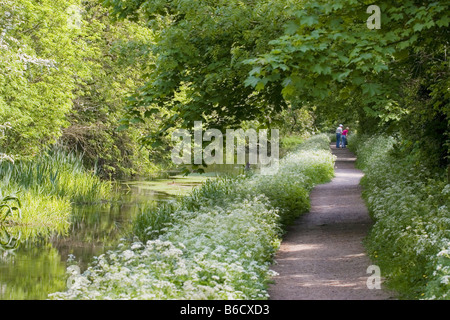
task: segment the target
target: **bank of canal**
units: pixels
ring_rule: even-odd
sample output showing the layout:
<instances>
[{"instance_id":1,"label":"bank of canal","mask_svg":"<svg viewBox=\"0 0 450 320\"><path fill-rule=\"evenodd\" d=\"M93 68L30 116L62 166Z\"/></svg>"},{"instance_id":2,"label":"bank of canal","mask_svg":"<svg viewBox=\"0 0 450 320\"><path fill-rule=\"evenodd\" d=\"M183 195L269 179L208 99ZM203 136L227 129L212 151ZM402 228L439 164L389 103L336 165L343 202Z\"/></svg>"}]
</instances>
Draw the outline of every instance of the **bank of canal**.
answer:
<instances>
[{"instance_id":1,"label":"bank of canal","mask_svg":"<svg viewBox=\"0 0 450 320\"><path fill-rule=\"evenodd\" d=\"M169 201L188 192L194 187L212 176L199 175L186 177L174 177L170 179L149 181L129 181L121 182L121 187L115 201L93 205L74 205L72 209L71 223L63 234L57 234L26 240L16 249L12 252L0 251L0 300L40 300L47 299L49 293L57 292L65 290L67 283L66 269L69 257L73 257L82 268L86 268L93 258L116 247L120 240L130 231L132 221L144 206L153 206L165 201Z\"/></svg>"}]
</instances>

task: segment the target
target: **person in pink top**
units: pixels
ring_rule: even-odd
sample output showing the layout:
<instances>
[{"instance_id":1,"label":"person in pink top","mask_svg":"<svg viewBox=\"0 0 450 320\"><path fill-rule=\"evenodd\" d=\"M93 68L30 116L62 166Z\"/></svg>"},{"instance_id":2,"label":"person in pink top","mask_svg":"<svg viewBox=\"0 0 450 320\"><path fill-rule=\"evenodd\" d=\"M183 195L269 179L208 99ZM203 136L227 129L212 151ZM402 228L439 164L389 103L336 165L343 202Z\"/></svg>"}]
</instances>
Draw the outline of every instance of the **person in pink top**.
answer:
<instances>
[{"instance_id":1,"label":"person in pink top","mask_svg":"<svg viewBox=\"0 0 450 320\"><path fill-rule=\"evenodd\" d=\"M347 146L347 137L349 130L349 129L347 126L346 129L342 131L341 138L341 147L344 148Z\"/></svg>"}]
</instances>

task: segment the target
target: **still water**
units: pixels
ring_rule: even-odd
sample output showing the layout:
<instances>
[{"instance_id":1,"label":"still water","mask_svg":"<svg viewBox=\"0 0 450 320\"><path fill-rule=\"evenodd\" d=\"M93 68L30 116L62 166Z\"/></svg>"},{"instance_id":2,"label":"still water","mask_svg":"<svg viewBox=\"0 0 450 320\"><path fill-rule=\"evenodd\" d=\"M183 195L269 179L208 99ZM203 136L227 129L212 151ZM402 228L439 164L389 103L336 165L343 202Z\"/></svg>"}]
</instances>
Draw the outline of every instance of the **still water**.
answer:
<instances>
[{"instance_id":1,"label":"still water","mask_svg":"<svg viewBox=\"0 0 450 320\"><path fill-rule=\"evenodd\" d=\"M24 242L15 250L11 253L0 251L0 300L38 300L47 299L49 294L67 289L67 281L66 268L69 255L73 255L83 271L94 257L115 248L120 241L131 227L132 220L140 211L143 206L153 205L172 199L188 191L206 179L206 176L182 182L178 180L162 181L155 187L155 183L142 181L121 183L120 194L117 201L94 205L74 205L70 224L68 230L62 234L57 234Z\"/></svg>"}]
</instances>

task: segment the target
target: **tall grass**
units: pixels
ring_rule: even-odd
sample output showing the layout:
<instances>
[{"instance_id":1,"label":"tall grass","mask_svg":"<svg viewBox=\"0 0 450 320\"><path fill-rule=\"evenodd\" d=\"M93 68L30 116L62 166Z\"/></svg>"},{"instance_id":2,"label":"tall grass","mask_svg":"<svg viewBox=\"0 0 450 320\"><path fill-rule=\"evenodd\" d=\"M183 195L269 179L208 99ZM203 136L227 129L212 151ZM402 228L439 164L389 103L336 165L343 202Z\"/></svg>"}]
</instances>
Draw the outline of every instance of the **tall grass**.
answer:
<instances>
[{"instance_id":1,"label":"tall grass","mask_svg":"<svg viewBox=\"0 0 450 320\"><path fill-rule=\"evenodd\" d=\"M56 149L41 154L31 160L18 160L13 163L8 161L0 162L0 194L7 194L20 199L21 207L21 216L15 215L10 215L1 223L7 234L10 234L21 241L30 240L35 237L48 235L52 233L58 233L63 234L67 232L72 208L71 203L95 203L110 198L112 191L112 184L108 181L103 181L92 172L88 172L83 166L81 156L74 153L68 153L61 150Z\"/></svg>"},{"instance_id":2,"label":"tall grass","mask_svg":"<svg viewBox=\"0 0 450 320\"><path fill-rule=\"evenodd\" d=\"M291 134L292 135L288 135L281 137L280 141L280 145L281 149L285 153L292 151L299 145L306 140L305 137L299 135Z\"/></svg>"},{"instance_id":3,"label":"tall grass","mask_svg":"<svg viewBox=\"0 0 450 320\"><path fill-rule=\"evenodd\" d=\"M49 236L53 234L66 234L70 225L69 220L72 210L71 204L69 200L53 196L37 195L26 191L19 194L21 202L21 215L19 218L17 215L11 216L4 222L3 227L11 234L21 241L31 241L38 238Z\"/></svg>"},{"instance_id":4,"label":"tall grass","mask_svg":"<svg viewBox=\"0 0 450 320\"><path fill-rule=\"evenodd\" d=\"M41 154L32 160L16 161L15 163L5 162L0 163L0 185L4 188L25 190L37 195L54 196L71 199L70 201L78 203L85 203L96 202L100 200L109 198L112 187L111 183L103 181L92 172L89 172L83 168L82 156L74 153L70 153L57 149Z\"/></svg>"}]
</instances>

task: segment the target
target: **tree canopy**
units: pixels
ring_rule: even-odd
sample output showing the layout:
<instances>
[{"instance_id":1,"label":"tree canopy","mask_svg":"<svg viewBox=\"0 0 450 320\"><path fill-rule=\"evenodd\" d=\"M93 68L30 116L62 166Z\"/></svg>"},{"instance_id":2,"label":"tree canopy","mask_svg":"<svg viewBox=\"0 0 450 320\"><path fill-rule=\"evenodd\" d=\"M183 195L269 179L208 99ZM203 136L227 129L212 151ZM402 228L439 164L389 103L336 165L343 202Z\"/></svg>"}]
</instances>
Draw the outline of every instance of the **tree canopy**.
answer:
<instances>
[{"instance_id":1,"label":"tree canopy","mask_svg":"<svg viewBox=\"0 0 450 320\"><path fill-rule=\"evenodd\" d=\"M402 134L409 149L433 154L434 164L445 165L448 152L449 78L447 51L449 36L448 2L426 1L379 1L381 28L371 30L367 25L369 1L346 0L330 1L282 1L272 0L250 1L218 1L106 0L117 18L144 19L158 34L151 48L156 57L155 65L143 88L130 97L127 108L128 116L123 122L124 128L162 110L167 110L161 132L172 126L191 126L194 120L203 120L218 128L235 125L243 120L255 120L270 123L280 111L289 106L300 108L315 108L316 112L334 120L354 118L360 125L360 131L375 132L381 128Z\"/></svg>"},{"instance_id":2,"label":"tree canopy","mask_svg":"<svg viewBox=\"0 0 450 320\"><path fill-rule=\"evenodd\" d=\"M449 37L448 2L402 1L394 5L391 1L378 1L381 11L381 29L368 29L365 22L368 16L365 9L368 5L361 1L344 1L327 2L306 1L286 26L285 34L270 42L274 47L271 51L246 61L254 67L247 82L263 88L268 82L281 82L285 99L298 99L304 104L313 104L329 113L336 109L343 115L350 109L356 109L361 123L360 130L373 133L380 129L401 132L409 145L417 149L422 149L426 156L436 156L433 164L444 164L448 153L449 95L449 73L447 52Z\"/></svg>"},{"instance_id":3,"label":"tree canopy","mask_svg":"<svg viewBox=\"0 0 450 320\"><path fill-rule=\"evenodd\" d=\"M354 0L286 0L219 0L215 1L159 0L43 0L38 3L30 0L0 0L0 124L11 123L0 143L1 151L10 155L31 156L57 141L84 152L90 165L99 164L107 176L126 171L126 167L135 166L142 155L138 145L142 142L150 148L152 157L160 159L170 143L166 136L176 127L192 128L194 121L202 121L205 129L213 127L219 129L242 126L242 122L251 121L261 126L283 127L290 116L302 115L314 120L317 128L328 130L340 122L358 124L358 133L387 132L401 137L402 143L396 150L428 161L431 166L444 167L448 164L449 144L449 69L447 51L449 43L448 1L378 1L380 28L369 28L367 21L372 13L368 9L372 1Z\"/></svg>"},{"instance_id":4,"label":"tree canopy","mask_svg":"<svg viewBox=\"0 0 450 320\"><path fill-rule=\"evenodd\" d=\"M270 86L258 94L244 82L252 67L243 63L248 59L270 49L267 39L280 36L283 32L283 26L289 17L283 14L286 1L222 1L105 1L113 7L117 17L134 17L138 11L158 33L151 48L156 57L155 65L145 86L129 99L128 109L129 117L127 124L141 121L142 117L148 116L161 110L168 110L162 131L174 125L192 126L193 122L202 120L206 123L214 123L216 128L235 125L245 120L259 119L269 121L271 116L281 111L285 103L281 93L281 84Z\"/></svg>"},{"instance_id":5,"label":"tree canopy","mask_svg":"<svg viewBox=\"0 0 450 320\"><path fill-rule=\"evenodd\" d=\"M78 35L78 30L69 28L65 11L70 3L75 5L76 1L57 0L53 1L45 0L38 2L27 0L15 1L1 0L0 12L0 118L11 123L12 127L9 131L4 142L8 144L10 153L32 154L36 152L44 145L55 142L60 133L60 127L67 125L65 116L71 108L73 95L73 90L77 80L72 77L73 73L82 78L86 70L80 62L79 55L83 52L81 43L75 40Z\"/></svg>"},{"instance_id":6,"label":"tree canopy","mask_svg":"<svg viewBox=\"0 0 450 320\"><path fill-rule=\"evenodd\" d=\"M153 61L147 47L153 36L152 30L141 23L128 21L113 22L107 9L98 0L44 0L39 2L28 0L1 0L0 5L0 124L9 123L0 142L0 151L17 158L32 157L55 143L82 153L88 167L96 167L104 177L128 175L153 168L147 156L141 150L139 141L143 125L119 134L116 130L120 119L124 116L123 99L144 84L144 77Z\"/></svg>"}]
</instances>

